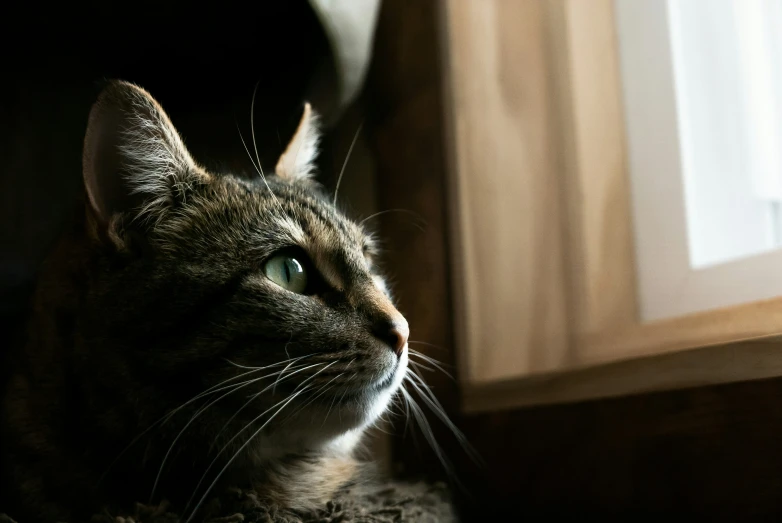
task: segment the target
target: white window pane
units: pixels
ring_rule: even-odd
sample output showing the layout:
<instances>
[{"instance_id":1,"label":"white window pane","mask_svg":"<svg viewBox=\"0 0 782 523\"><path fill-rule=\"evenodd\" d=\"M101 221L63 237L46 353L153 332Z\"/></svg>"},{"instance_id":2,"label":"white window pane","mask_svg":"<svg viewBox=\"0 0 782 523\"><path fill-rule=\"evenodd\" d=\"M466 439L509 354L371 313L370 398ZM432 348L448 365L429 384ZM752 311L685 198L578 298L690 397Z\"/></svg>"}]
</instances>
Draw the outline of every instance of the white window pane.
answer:
<instances>
[{"instance_id":1,"label":"white window pane","mask_svg":"<svg viewBox=\"0 0 782 523\"><path fill-rule=\"evenodd\" d=\"M782 194L782 177L779 171L779 151L782 144L777 136L780 125L778 75L782 58L779 45L782 41L780 0L711 0L704 2L685 0L669 0L668 8L686 204L688 240L691 265L696 268L725 262L761 253L779 247L778 220L773 201Z\"/></svg>"}]
</instances>

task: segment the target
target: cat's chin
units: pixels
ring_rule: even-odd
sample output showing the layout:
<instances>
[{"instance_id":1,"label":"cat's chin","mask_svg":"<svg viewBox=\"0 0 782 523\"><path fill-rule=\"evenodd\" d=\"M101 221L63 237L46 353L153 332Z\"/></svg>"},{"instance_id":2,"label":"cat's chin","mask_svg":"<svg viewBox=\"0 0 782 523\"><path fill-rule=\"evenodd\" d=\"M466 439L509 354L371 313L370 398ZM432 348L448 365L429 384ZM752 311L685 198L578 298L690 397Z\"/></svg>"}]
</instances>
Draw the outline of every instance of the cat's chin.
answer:
<instances>
[{"instance_id":1,"label":"cat's chin","mask_svg":"<svg viewBox=\"0 0 782 523\"><path fill-rule=\"evenodd\" d=\"M407 349L405 348L390 378L384 378L345 398L336 397L333 406L328 399L300 410L298 414L288 420L271 434L257 437L254 445L247 451L252 464L258 465L284 456L302 452L323 451L349 457L365 432L387 409L394 396L401 386L407 371L408 361Z\"/></svg>"},{"instance_id":2,"label":"cat's chin","mask_svg":"<svg viewBox=\"0 0 782 523\"><path fill-rule=\"evenodd\" d=\"M352 441L357 441L366 429L376 422L387 409L394 396L401 386L407 371L408 361L407 349L405 349L392 374L350 395L337 396L333 405L327 400L302 410L289 425L290 429L287 433L287 440L307 448L330 447L336 446L343 449Z\"/></svg>"},{"instance_id":3,"label":"cat's chin","mask_svg":"<svg viewBox=\"0 0 782 523\"><path fill-rule=\"evenodd\" d=\"M387 377L375 383L369 385L363 389L341 400L339 416L340 414L344 419L346 415L352 419L355 424L351 427L344 427L348 429L366 428L376 421L387 409L392 399L402 385L408 366L408 352L405 348L393 373Z\"/></svg>"}]
</instances>

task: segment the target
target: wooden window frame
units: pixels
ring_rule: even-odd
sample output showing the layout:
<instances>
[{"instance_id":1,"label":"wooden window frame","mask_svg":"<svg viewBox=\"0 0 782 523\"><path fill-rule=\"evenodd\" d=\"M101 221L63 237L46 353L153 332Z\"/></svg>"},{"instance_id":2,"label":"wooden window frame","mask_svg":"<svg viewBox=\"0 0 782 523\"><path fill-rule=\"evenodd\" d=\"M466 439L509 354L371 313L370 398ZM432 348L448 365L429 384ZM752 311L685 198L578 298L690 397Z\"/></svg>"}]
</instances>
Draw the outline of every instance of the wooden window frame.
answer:
<instances>
[{"instance_id":1,"label":"wooden window frame","mask_svg":"<svg viewBox=\"0 0 782 523\"><path fill-rule=\"evenodd\" d=\"M614 19L614 3L610 0L489 1L442 0L441 10L446 136L455 311L455 331L464 409L473 411L592 398L782 375L782 351L775 338L782 330L782 297L649 322L640 321L624 119Z\"/></svg>"}]
</instances>

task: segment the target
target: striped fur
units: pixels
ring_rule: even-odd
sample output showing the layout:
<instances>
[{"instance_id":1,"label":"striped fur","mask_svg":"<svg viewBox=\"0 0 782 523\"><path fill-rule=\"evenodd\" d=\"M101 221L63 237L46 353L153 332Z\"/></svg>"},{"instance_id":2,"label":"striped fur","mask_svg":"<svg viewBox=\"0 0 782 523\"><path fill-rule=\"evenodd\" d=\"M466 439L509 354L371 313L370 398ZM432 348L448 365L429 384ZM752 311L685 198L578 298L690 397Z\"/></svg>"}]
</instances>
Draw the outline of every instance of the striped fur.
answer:
<instances>
[{"instance_id":1,"label":"striped fur","mask_svg":"<svg viewBox=\"0 0 782 523\"><path fill-rule=\"evenodd\" d=\"M193 160L162 108L142 88L114 81L101 96L91 113L84 154L86 209L46 262L37 290L27 343L18 351L2 407L2 452L6 463L2 502L22 521L80 520L104 507L126 507L149 497L170 499L182 511L193 511L201 499L232 485L256 485L260 497L287 509L311 510L353 479L359 467L353 455L364 431L383 413L400 385L407 363L407 350L395 355L387 336L389 322L405 322L392 303L373 261L374 246L367 231L341 214L310 178L317 135L309 109L288 151L301 150L298 157L281 159L284 173L250 181L224 173L208 173ZM263 263L282 251L303 259L314 285L308 294L293 294L265 277Z\"/></svg>"}]
</instances>

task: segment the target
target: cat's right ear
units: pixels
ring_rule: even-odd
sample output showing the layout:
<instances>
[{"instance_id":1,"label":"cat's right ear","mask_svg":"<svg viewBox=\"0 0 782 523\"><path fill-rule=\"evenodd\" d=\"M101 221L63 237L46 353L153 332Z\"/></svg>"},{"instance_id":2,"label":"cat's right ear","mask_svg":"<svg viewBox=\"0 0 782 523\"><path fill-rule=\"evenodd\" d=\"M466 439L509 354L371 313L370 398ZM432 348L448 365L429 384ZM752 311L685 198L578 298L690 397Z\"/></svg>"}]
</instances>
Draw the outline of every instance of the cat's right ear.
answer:
<instances>
[{"instance_id":1,"label":"cat's right ear","mask_svg":"<svg viewBox=\"0 0 782 523\"><path fill-rule=\"evenodd\" d=\"M103 91L91 110L83 151L83 178L90 205L100 223L109 224L114 216L121 214L154 222L162 218L169 208L184 200L187 192L194 184L208 181L208 175L196 165L170 120L161 107L150 94L138 86L122 81L113 81Z\"/></svg>"},{"instance_id":2,"label":"cat's right ear","mask_svg":"<svg viewBox=\"0 0 782 523\"><path fill-rule=\"evenodd\" d=\"M288 145L279 158L275 168L275 174L281 178L288 181L306 180L311 177L315 168L314 160L317 155L320 136L318 129L318 118L309 103L305 103L299 124Z\"/></svg>"}]
</instances>

